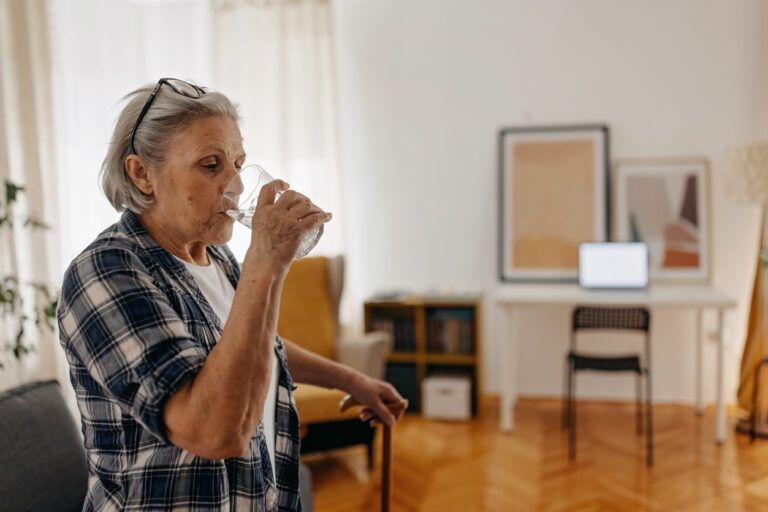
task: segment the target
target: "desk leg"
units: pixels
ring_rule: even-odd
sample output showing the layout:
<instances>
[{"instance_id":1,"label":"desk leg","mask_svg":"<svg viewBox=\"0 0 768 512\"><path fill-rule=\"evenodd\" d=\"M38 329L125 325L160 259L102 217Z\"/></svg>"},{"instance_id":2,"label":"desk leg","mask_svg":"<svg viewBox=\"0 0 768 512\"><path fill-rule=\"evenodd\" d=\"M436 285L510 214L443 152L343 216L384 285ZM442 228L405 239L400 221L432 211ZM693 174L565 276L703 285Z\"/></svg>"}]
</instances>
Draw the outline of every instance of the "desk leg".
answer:
<instances>
[{"instance_id":1,"label":"desk leg","mask_svg":"<svg viewBox=\"0 0 768 512\"><path fill-rule=\"evenodd\" d=\"M514 427L514 406L515 398L514 379L516 375L516 358L513 345L516 337L513 332L514 327L511 320L513 306L498 305L497 314L497 323L499 346L499 352L498 371L501 388L500 409L500 428L503 433L510 433Z\"/></svg>"},{"instance_id":2,"label":"desk leg","mask_svg":"<svg viewBox=\"0 0 768 512\"><path fill-rule=\"evenodd\" d=\"M695 329L696 357L696 413L702 416L704 407L703 402L702 381L703 353L702 326L702 312L701 308L696 308L696 325Z\"/></svg>"},{"instance_id":3,"label":"desk leg","mask_svg":"<svg viewBox=\"0 0 768 512\"><path fill-rule=\"evenodd\" d=\"M724 332L724 309L718 309L718 320L717 329L718 333L717 364L716 415L715 419L716 439L717 444L722 444L725 440L726 419L724 402L723 397L723 370L725 346Z\"/></svg>"}]
</instances>

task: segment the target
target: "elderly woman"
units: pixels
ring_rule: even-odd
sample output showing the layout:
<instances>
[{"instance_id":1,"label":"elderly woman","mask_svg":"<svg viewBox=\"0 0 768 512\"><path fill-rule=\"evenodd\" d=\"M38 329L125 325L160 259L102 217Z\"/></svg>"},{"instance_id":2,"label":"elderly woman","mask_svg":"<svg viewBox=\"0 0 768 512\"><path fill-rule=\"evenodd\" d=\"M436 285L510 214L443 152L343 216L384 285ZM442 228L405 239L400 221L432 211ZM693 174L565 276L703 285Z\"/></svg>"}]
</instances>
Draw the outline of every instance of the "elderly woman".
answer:
<instances>
[{"instance_id":1,"label":"elderly woman","mask_svg":"<svg viewBox=\"0 0 768 512\"><path fill-rule=\"evenodd\" d=\"M254 216L250 245L241 268L225 244L231 237L234 221L226 214L222 191L245 161L236 108L223 94L178 80L164 79L128 94L102 168L102 186L113 207L124 212L119 222L106 229L72 263L65 275L59 312L60 331L78 401L88 459L89 481L84 510L197 511L291 511L302 510L298 492L299 421L292 396L294 381L345 390L365 406L360 419L392 425L397 421L385 404L403 400L392 386L320 357L278 338L276 330L282 285L303 235L332 217L279 179L263 187Z\"/></svg>"}]
</instances>

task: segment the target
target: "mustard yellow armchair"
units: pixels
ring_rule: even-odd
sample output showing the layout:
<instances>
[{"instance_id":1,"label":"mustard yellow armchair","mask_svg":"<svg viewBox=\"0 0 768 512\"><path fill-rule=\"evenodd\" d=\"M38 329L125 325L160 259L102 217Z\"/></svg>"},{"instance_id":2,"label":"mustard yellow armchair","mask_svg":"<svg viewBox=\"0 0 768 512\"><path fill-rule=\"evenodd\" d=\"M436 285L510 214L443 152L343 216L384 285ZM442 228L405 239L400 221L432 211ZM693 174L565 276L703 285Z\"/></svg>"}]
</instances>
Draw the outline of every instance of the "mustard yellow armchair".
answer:
<instances>
[{"instance_id":1,"label":"mustard yellow armchair","mask_svg":"<svg viewBox=\"0 0 768 512\"><path fill-rule=\"evenodd\" d=\"M315 353L349 366L378 379L384 379L386 361L392 349L393 342L389 333L379 332L368 333L353 339L342 339L339 318L339 307L344 281L344 256L330 257L307 257L294 261L284 284L281 299L278 332L281 337ZM372 448L374 429L357 418L357 410L352 409L343 413L339 412L339 403L346 393L340 390L333 390L297 383L295 398L303 433L301 453L309 453L360 444L368 445L368 467L372 467Z\"/></svg>"}]
</instances>

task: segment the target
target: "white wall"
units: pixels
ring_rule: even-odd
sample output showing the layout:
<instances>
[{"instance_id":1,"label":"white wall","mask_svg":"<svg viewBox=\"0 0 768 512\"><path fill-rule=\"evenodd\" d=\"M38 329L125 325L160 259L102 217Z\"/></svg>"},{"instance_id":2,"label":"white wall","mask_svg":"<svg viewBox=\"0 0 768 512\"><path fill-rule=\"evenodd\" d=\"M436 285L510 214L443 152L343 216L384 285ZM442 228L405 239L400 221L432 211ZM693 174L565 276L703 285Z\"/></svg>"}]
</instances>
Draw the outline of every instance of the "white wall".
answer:
<instances>
[{"instance_id":1,"label":"white wall","mask_svg":"<svg viewBox=\"0 0 768 512\"><path fill-rule=\"evenodd\" d=\"M756 207L740 205L728 196L724 152L728 146L767 138L768 127L768 3L760 0L689 0L640 2L629 0L515 0L511 1L433 0L334 0L339 73L342 157L349 219L349 290L359 302L377 290L404 287L415 289L449 285L480 288L489 293L497 286L496 138L499 127L512 125L605 122L610 126L612 158L706 155L712 161L713 283L739 300L739 308L727 318L727 399L734 397L756 255L759 212ZM521 393L554 396L561 392L562 361L568 327L566 310L530 311L519 326L523 337ZM654 321L655 396L658 400L693 401L693 313L655 312ZM614 388L586 377L580 383L580 396L630 397L634 389L629 377ZM496 392L498 340L492 322L486 322L486 391ZM706 375L713 377L714 343L706 344ZM704 397L713 400L712 388Z\"/></svg>"}]
</instances>

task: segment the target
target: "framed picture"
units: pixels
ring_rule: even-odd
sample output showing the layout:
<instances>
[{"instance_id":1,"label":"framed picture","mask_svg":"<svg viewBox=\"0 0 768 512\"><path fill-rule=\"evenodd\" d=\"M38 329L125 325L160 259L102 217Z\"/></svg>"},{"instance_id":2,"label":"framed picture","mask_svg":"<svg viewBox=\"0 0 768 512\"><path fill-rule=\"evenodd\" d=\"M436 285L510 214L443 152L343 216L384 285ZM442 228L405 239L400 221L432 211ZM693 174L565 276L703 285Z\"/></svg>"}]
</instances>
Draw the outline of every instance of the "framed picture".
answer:
<instances>
[{"instance_id":1,"label":"framed picture","mask_svg":"<svg viewBox=\"0 0 768 512\"><path fill-rule=\"evenodd\" d=\"M499 133L499 264L500 280L505 281L576 281L578 276L578 247L581 242L606 241L609 235L609 131L606 125L579 125L573 126L530 127L504 128Z\"/></svg>"},{"instance_id":2,"label":"framed picture","mask_svg":"<svg viewBox=\"0 0 768 512\"><path fill-rule=\"evenodd\" d=\"M638 241L646 243L649 249L649 275L652 281L705 282L709 280L710 266L709 166L707 160L702 158L671 160L629 160L616 163L614 172L615 184L615 238L619 241Z\"/></svg>"}]
</instances>

